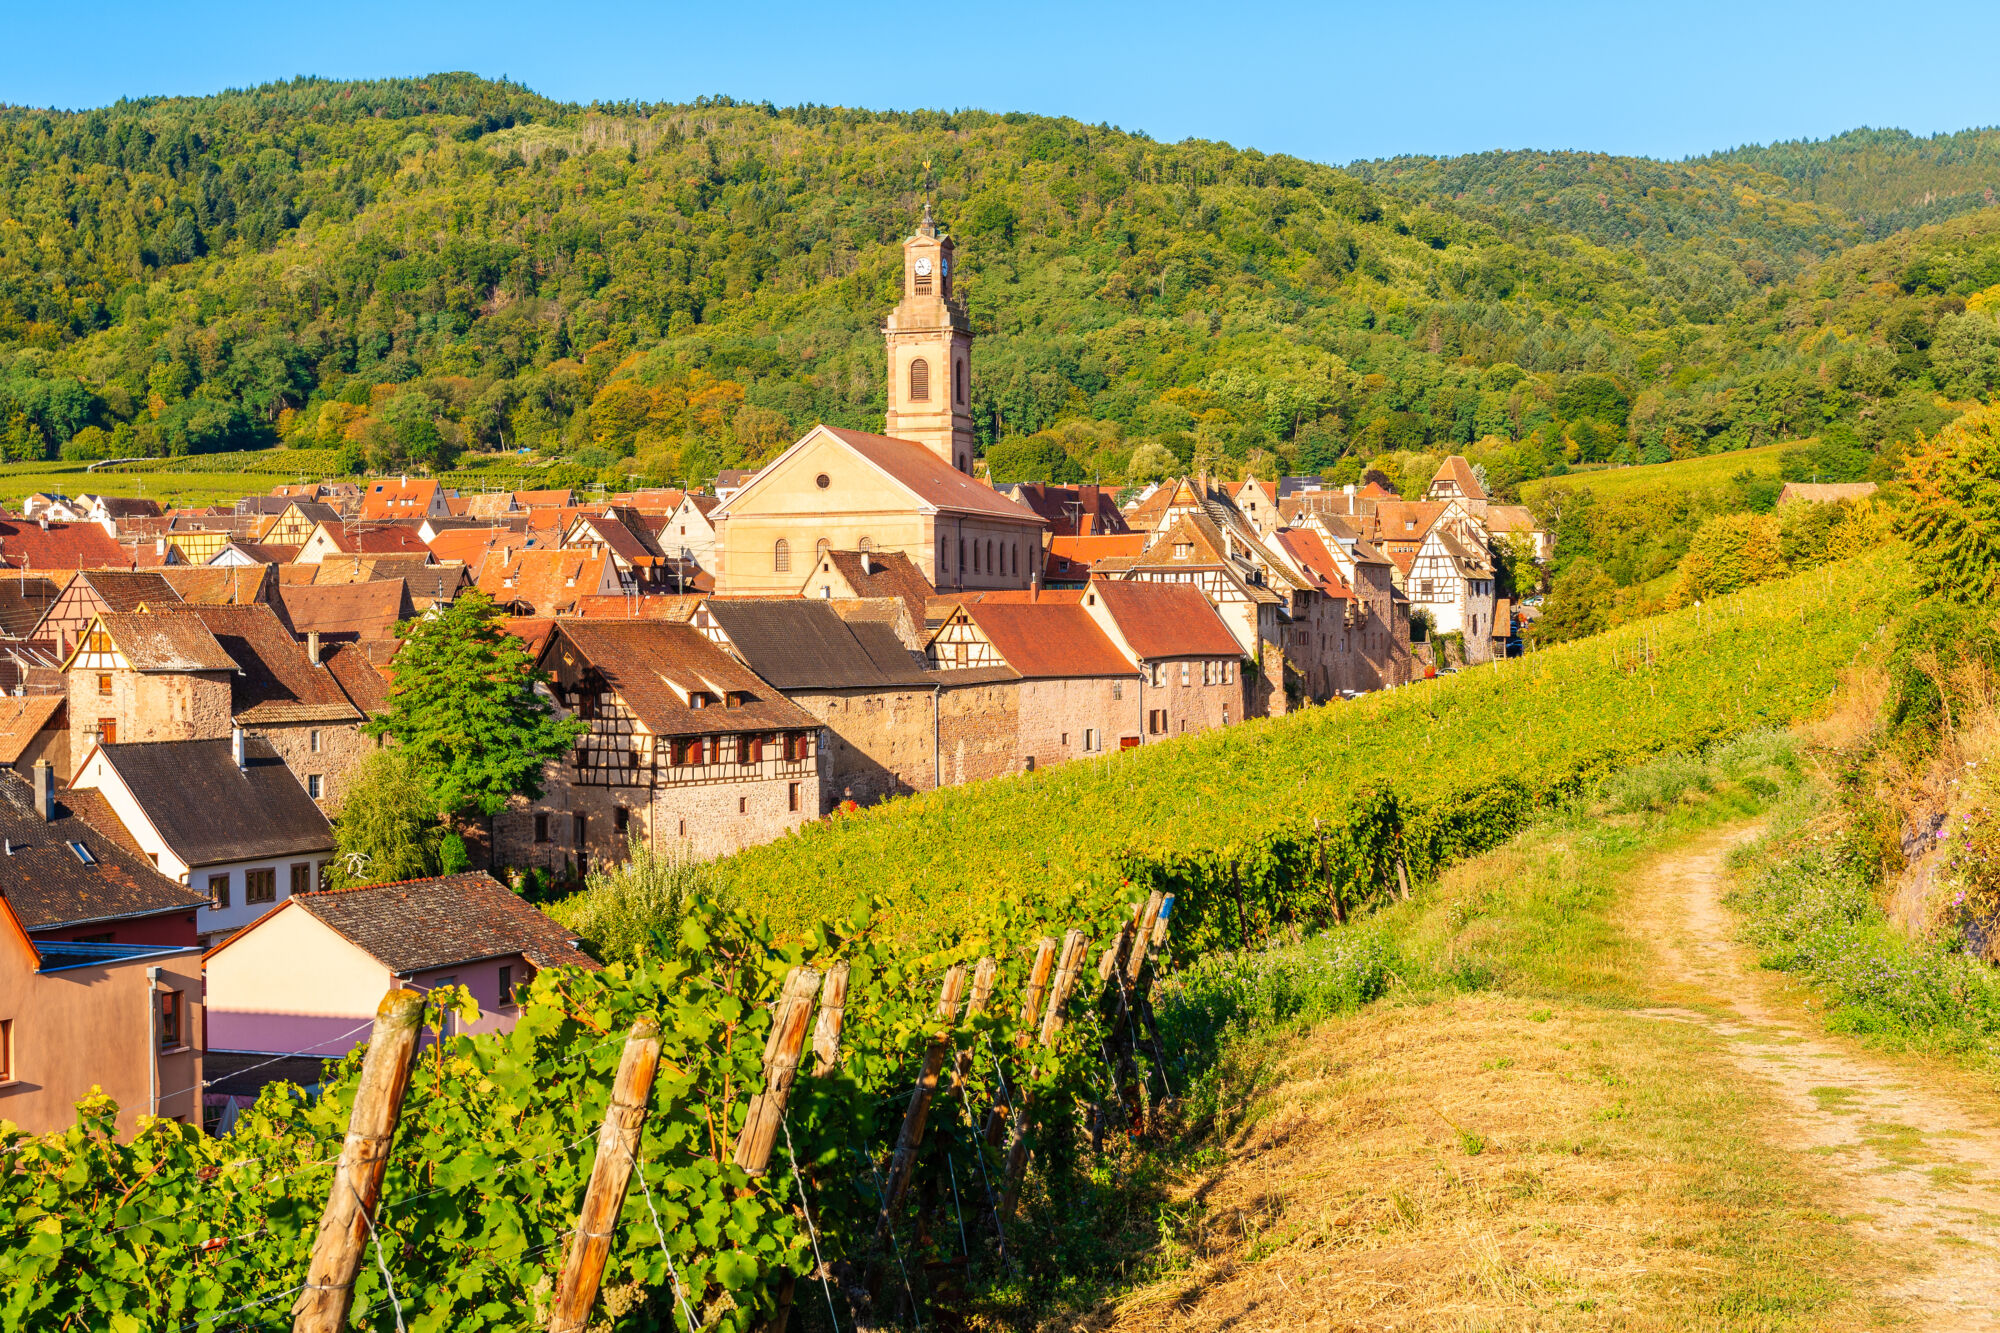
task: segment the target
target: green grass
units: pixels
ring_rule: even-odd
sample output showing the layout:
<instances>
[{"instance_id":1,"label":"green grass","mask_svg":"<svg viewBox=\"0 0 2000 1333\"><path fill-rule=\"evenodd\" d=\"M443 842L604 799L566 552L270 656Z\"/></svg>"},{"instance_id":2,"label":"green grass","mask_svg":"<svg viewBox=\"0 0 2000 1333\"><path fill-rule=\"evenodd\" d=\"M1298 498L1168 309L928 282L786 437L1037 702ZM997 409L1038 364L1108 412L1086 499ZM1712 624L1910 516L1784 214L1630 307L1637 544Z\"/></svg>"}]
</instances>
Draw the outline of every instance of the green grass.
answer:
<instances>
[{"instance_id":1,"label":"green grass","mask_svg":"<svg viewBox=\"0 0 2000 1333\"><path fill-rule=\"evenodd\" d=\"M169 506L226 503L247 495L266 494L277 484L336 479L333 450L274 449L142 460L91 471L89 462L41 461L0 465L0 502L17 511L23 497L40 492L101 494L153 498ZM512 456L472 456L440 478L446 486L462 490L535 488L541 473Z\"/></svg>"},{"instance_id":2,"label":"green grass","mask_svg":"<svg viewBox=\"0 0 2000 1333\"><path fill-rule=\"evenodd\" d=\"M1758 477L1778 478L1780 470L1780 457L1785 450L1796 447L1798 442L1789 441L1737 451L1662 463L1573 472L1568 475L1523 483L1521 490L1523 501L1530 504L1541 491L1554 484L1591 490L1604 498L1621 498L1660 486L1686 490L1727 487L1735 476L1746 470Z\"/></svg>"}]
</instances>

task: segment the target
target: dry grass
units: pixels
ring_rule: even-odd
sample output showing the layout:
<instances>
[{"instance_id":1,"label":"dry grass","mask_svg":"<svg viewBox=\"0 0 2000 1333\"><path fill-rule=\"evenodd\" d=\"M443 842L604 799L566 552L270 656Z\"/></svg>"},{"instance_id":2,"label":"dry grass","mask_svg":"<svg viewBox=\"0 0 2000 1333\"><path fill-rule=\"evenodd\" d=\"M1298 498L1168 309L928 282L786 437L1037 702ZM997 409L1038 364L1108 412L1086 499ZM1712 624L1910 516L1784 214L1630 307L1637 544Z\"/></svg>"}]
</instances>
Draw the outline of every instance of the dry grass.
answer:
<instances>
[{"instance_id":1,"label":"dry grass","mask_svg":"<svg viewBox=\"0 0 2000 1333\"><path fill-rule=\"evenodd\" d=\"M1759 1105L1696 1029L1663 1018L1480 994L1431 1004L1389 1005L1326 1026L1284 1050L1273 1073L1278 1084L1228 1146L1228 1165L1187 1181L1179 1199L1181 1270L1127 1297L1099 1325L1113 1330L1304 1329L1748 1329L1864 1327L1866 1316L1838 1281L1852 1248L1838 1223L1813 1209L1813 1183L1775 1162L1758 1140Z\"/></svg>"}]
</instances>

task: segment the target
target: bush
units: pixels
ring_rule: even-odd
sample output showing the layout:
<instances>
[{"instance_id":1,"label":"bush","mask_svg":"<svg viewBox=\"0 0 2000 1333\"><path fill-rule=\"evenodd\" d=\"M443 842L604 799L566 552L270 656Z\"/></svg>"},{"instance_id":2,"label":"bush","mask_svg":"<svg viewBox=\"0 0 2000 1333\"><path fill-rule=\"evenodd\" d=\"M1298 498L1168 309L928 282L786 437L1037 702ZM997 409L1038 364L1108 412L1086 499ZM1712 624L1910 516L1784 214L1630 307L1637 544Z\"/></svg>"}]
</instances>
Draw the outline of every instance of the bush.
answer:
<instances>
[{"instance_id":1,"label":"bush","mask_svg":"<svg viewBox=\"0 0 2000 1333\"><path fill-rule=\"evenodd\" d=\"M655 937L671 940L692 908L699 902L721 903L727 894L710 864L691 860L682 850L657 851L636 837L631 840L626 861L591 869L583 890L547 908L550 915L581 937L600 960L634 962L655 950Z\"/></svg>"}]
</instances>

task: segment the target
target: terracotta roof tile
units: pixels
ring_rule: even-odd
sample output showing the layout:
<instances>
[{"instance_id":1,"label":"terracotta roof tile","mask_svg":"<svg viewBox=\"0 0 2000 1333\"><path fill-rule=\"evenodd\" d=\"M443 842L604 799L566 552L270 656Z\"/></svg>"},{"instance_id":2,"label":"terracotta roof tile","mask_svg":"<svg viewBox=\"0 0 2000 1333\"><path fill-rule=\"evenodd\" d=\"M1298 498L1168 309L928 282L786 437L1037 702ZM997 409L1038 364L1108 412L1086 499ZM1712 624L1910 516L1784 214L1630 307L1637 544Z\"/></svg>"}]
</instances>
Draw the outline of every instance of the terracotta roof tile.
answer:
<instances>
[{"instance_id":1,"label":"terracotta roof tile","mask_svg":"<svg viewBox=\"0 0 2000 1333\"><path fill-rule=\"evenodd\" d=\"M237 720L244 724L288 722L359 722L359 714L324 667L312 666L301 644L289 634L271 606L260 604L237 606L203 606L159 614L197 617L233 661L237 671L231 678L231 709Z\"/></svg>"},{"instance_id":2,"label":"terracotta roof tile","mask_svg":"<svg viewBox=\"0 0 2000 1333\"><path fill-rule=\"evenodd\" d=\"M31 571L126 567L131 560L122 547L94 523L51 523L46 528L25 520L0 519L0 566Z\"/></svg>"},{"instance_id":3,"label":"terracotta roof tile","mask_svg":"<svg viewBox=\"0 0 2000 1333\"><path fill-rule=\"evenodd\" d=\"M1046 601L1036 603L979 601L963 603L967 614L997 650L1004 661L1024 678L1136 676L1136 667L1123 656L1079 603Z\"/></svg>"},{"instance_id":4,"label":"terracotta roof tile","mask_svg":"<svg viewBox=\"0 0 2000 1333\"><path fill-rule=\"evenodd\" d=\"M287 628L296 638L317 630L325 641L394 638L396 624L415 614L404 581L397 579L350 584L281 586L277 590L277 607Z\"/></svg>"},{"instance_id":5,"label":"terracotta roof tile","mask_svg":"<svg viewBox=\"0 0 2000 1333\"><path fill-rule=\"evenodd\" d=\"M237 664L191 607L164 611L105 613L98 617L120 652L135 670L145 673L235 672Z\"/></svg>"},{"instance_id":6,"label":"terracotta roof tile","mask_svg":"<svg viewBox=\"0 0 2000 1333\"><path fill-rule=\"evenodd\" d=\"M910 607L912 616L920 621L925 600L935 592L932 585L905 552L870 552L830 550L823 556L854 590L857 596L866 598L897 597Z\"/></svg>"},{"instance_id":7,"label":"terracotta roof tile","mask_svg":"<svg viewBox=\"0 0 2000 1333\"><path fill-rule=\"evenodd\" d=\"M919 500L943 510L1000 517L1043 528L1047 524L1032 511L953 468L918 443L855 431L822 426L818 427L837 437L854 451L917 496Z\"/></svg>"},{"instance_id":8,"label":"terracotta roof tile","mask_svg":"<svg viewBox=\"0 0 2000 1333\"><path fill-rule=\"evenodd\" d=\"M18 761L40 732L57 724L66 702L63 695L25 695L0 698L0 764L12 764Z\"/></svg>"},{"instance_id":9,"label":"terracotta roof tile","mask_svg":"<svg viewBox=\"0 0 2000 1333\"><path fill-rule=\"evenodd\" d=\"M1192 584L1097 579L1086 591L1100 600L1134 653L1145 660L1185 657L1241 656L1240 644L1200 590Z\"/></svg>"}]
</instances>

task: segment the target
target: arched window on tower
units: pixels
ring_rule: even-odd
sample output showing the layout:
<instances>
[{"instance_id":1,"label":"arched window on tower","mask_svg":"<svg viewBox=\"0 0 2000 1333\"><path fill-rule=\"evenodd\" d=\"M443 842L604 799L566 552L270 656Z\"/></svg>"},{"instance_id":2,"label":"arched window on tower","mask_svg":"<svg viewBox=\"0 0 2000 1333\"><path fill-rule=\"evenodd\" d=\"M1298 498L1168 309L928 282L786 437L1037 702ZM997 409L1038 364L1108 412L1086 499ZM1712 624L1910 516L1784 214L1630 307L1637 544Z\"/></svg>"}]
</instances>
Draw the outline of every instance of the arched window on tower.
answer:
<instances>
[{"instance_id":1,"label":"arched window on tower","mask_svg":"<svg viewBox=\"0 0 2000 1333\"><path fill-rule=\"evenodd\" d=\"M857 545L857 549L862 552L868 552L872 551L873 547L872 539L865 535L859 538Z\"/></svg>"},{"instance_id":2,"label":"arched window on tower","mask_svg":"<svg viewBox=\"0 0 2000 1333\"><path fill-rule=\"evenodd\" d=\"M785 573L790 571L791 563L789 542L785 539L781 538L774 543L774 572Z\"/></svg>"},{"instance_id":3,"label":"arched window on tower","mask_svg":"<svg viewBox=\"0 0 2000 1333\"><path fill-rule=\"evenodd\" d=\"M923 358L916 358L909 365L909 398L913 401L928 401L930 397L929 374L928 361Z\"/></svg>"}]
</instances>

